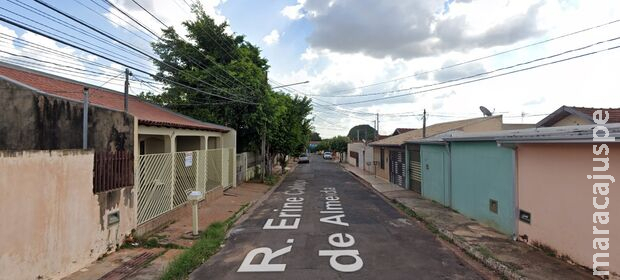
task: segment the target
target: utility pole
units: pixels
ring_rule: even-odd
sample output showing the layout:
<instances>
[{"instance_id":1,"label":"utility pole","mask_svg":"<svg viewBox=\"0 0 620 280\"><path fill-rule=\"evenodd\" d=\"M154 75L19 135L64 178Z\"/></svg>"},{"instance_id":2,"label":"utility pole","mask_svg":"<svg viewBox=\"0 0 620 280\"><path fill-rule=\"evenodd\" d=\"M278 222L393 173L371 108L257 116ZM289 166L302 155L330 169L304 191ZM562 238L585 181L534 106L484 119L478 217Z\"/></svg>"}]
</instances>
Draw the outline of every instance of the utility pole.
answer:
<instances>
[{"instance_id":1,"label":"utility pole","mask_svg":"<svg viewBox=\"0 0 620 280\"><path fill-rule=\"evenodd\" d=\"M426 138L426 109L424 109L423 114L423 138Z\"/></svg>"},{"instance_id":2,"label":"utility pole","mask_svg":"<svg viewBox=\"0 0 620 280\"><path fill-rule=\"evenodd\" d=\"M379 129L379 113L376 113L376 124L377 138L380 134Z\"/></svg>"},{"instance_id":3,"label":"utility pole","mask_svg":"<svg viewBox=\"0 0 620 280\"><path fill-rule=\"evenodd\" d=\"M83 93L84 98L83 103L83 149L87 149L88 147L88 122L89 102L89 88L84 86Z\"/></svg>"},{"instance_id":4,"label":"utility pole","mask_svg":"<svg viewBox=\"0 0 620 280\"><path fill-rule=\"evenodd\" d=\"M126 114L128 111L128 104L129 86L129 77L131 74L131 73L127 67L125 70L125 75L124 94L124 110Z\"/></svg>"}]
</instances>

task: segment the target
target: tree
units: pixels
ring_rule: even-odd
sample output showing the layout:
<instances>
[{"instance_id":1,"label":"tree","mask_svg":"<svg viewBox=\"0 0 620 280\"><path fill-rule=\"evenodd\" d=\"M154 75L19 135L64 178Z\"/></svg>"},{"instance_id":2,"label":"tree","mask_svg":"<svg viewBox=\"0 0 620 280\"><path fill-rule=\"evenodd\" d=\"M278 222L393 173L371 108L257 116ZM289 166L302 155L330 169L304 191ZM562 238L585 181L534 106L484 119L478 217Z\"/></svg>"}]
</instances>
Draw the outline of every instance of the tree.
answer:
<instances>
[{"instance_id":1,"label":"tree","mask_svg":"<svg viewBox=\"0 0 620 280\"><path fill-rule=\"evenodd\" d=\"M166 85L166 91L160 95L143 94L143 97L181 113L203 121L226 125L237 130L237 151L257 151L260 146L260 139L270 120L268 112L269 100L268 95L272 94L267 78L268 65L266 60L260 56L260 50L239 35L226 33L227 23L217 24L206 14L200 5L195 5L193 9L197 19L182 23L187 31L187 41L182 39L172 27L163 30L162 39L153 44L153 49L163 62L155 62L158 72L155 78ZM180 84L200 89L200 91L191 90Z\"/></svg>"},{"instance_id":2,"label":"tree","mask_svg":"<svg viewBox=\"0 0 620 280\"><path fill-rule=\"evenodd\" d=\"M369 125L365 124L361 125L358 125L350 129L350 130L347 136L350 139L358 141L365 140L373 140L376 138L377 132L374 128Z\"/></svg>"},{"instance_id":3,"label":"tree","mask_svg":"<svg viewBox=\"0 0 620 280\"><path fill-rule=\"evenodd\" d=\"M279 163L284 166L286 157L302 152L310 139L310 120L306 119L312 109L310 99L289 96L285 94L274 92L269 85L267 76L269 67L267 60L261 57L259 48L246 41L242 35L226 33L227 23L217 24L205 13L200 4L195 4L192 9L196 19L182 23L187 32L187 40L181 38L172 27L164 29L160 40L152 44L153 50L163 61L154 63L158 71L154 78L165 85L165 91L160 95L144 92L141 97L202 121L221 124L234 128L237 132L237 151L260 151L263 135L266 140L268 167L265 173L270 172L272 163L277 155L285 161Z\"/></svg>"},{"instance_id":4,"label":"tree","mask_svg":"<svg viewBox=\"0 0 620 280\"><path fill-rule=\"evenodd\" d=\"M320 141L322 140L319 133L317 132L312 132L310 137L310 141Z\"/></svg>"},{"instance_id":5,"label":"tree","mask_svg":"<svg viewBox=\"0 0 620 280\"><path fill-rule=\"evenodd\" d=\"M344 152L345 154L348 148L348 145L346 145L352 141L346 136L336 136L330 139L325 139L320 142L317 148L319 150L336 152L340 154L340 159L342 160Z\"/></svg>"},{"instance_id":6,"label":"tree","mask_svg":"<svg viewBox=\"0 0 620 280\"><path fill-rule=\"evenodd\" d=\"M269 160L272 162L277 159L283 172L287 162L286 156L297 156L305 151L310 139L311 131L311 120L306 117L312 112L311 100L305 97L301 98L296 96L294 97L281 93L275 93L272 106L274 116L273 122L268 131L267 136Z\"/></svg>"}]
</instances>

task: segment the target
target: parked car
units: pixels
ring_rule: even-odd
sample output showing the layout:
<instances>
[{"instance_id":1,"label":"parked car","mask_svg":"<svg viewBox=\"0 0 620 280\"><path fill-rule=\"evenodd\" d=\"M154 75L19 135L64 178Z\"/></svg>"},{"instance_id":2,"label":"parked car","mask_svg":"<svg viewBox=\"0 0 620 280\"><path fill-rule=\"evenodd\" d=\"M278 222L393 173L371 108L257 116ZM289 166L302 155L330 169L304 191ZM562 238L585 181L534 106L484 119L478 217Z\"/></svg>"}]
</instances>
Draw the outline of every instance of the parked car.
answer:
<instances>
[{"instance_id":1,"label":"parked car","mask_svg":"<svg viewBox=\"0 0 620 280\"><path fill-rule=\"evenodd\" d=\"M309 158L307 154L301 154L298 159L298 163L309 163Z\"/></svg>"},{"instance_id":2,"label":"parked car","mask_svg":"<svg viewBox=\"0 0 620 280\"><path fill-rule=\"evenodd\" d=\"M324 152L323 157L324 159L328 159L331 160L332 158L332 153L330 152Z\"/></svg>"}]
</instances>

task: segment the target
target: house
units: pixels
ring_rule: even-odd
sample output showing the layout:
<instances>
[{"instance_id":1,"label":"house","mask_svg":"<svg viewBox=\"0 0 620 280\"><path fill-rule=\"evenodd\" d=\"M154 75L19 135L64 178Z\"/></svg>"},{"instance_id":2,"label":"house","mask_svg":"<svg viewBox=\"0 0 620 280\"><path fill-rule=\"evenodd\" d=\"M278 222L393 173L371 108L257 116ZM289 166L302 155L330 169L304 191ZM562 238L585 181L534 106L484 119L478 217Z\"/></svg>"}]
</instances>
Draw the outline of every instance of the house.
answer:
<instances>
[{"instance_id":1,"label":"house","mask_svg":"<svg viewBox=\"0 0 620 280\"><path fill-rule=\"evenodd\" d=\"M615 264L620 262L620 252L617 247L610 247L609 251L593 250L593 238L608 238L613 240L620 231L620 224L612 222L604 223L599 220L606 218L593 216L595 212L620 213L620 205L612 202L620 198L616 190L619 183L604 179L599 180L587 178L591 174L611 175L618 179L620 172L620 158L616 151L620 151L620 124L608 124L610 136L607 140L592 142L593 125L574 127L566 131L551 135L542 130L518 136L503 137L497 140L498 145L510 147L516 150L517 160L516 164L517 202L516 212L518 218L516 234L526 239L529 244L547 246L556 251L558 256L564 256L581 265L592 268L594 254L599 253L609 253L609 258L598 258L598 262L610 262L611 266L597 269L620 273L620 269ZM597 199L597 204L604 204L605 197L609 198L609 206L605 209L596 209L593 205L593 199ZM592 188L609 185L610 192L606 194ZM593 235L593 227L602 230L608 230L609 234ZM606 144L608 153L602 148L602 144ZM603 170L593 171L595 167Z\"/></svg>"},{"instance_id":2,"label":"house","mask_svg":"<svg viewBox=\"0 0 620 280\"><path fill-rule=\"evenodd\" d=\"M591 125L595 124L592 115L597 110L606 110L609 114L609 119L606 123L620 123L620 108L592 108L580 107L562 106L537 123L536 127L570 126L575 125Z\"/></svg>"},{"instance_id":3,"label":"house","mask_svg":"<svg viewBox=\"0 0 620 280\"><path fill-rule=\"evenodd\" d=\"M610 203L605 211L593 208L593 184L601 183L613 185L612 180L593 181L587 177L593 173L594 166L605 171L600 174L620 174L620 159L613 154L614 149L620 150L620 144L614 138L620 137L620 124L604 125L610 134L609 138L594 142L592 138L595 125L568 126L474 133L449 132L425 139L410 141L420 146L422 165L422 195L490 226L507 235L512 235L533 245L546 246L582 265L592 267L592 257L596 252L592 247L592 225L612 233L620 230L618 225L593 223L593 213L600 211L614 213L620 211L618 206ZM609 262L613 263L619 261L617 254L610 254ZM605 196L616 196L611 192ZM604 155L606 148L609 154Z\"/></svg>"},{"instance_id":4,"label":"house","mask_svg":"<svg viewBox=\"0 0 620 280\"><path fill-rule=\"evenodd\" d=\"M374 174L376 166L373 160L373 147L368 144L371 142L361 141L356 141L347 144L347 152L348 150L347 162L351 165L364 171Z\"/></svg>"},{"instance_id":5,"label":"house","mask_svg":"<svg viewBox=\"0 0 620 280\"><path fill-rule=\"evenodd\" d=\"M390 135L393 136L397 135L414 130L416 129L414 128L396 128L392 134Z\"/></svg>"},{"instance_id":6,"label":"house","mask_svg":"<svg viewBox=\"0 0 620 280\"><path fill-rule=\"evenodd\" d=\"M457 130L467 132L502 130L502 115L494 116L469 119L435 124L429 126L424 129L419 129L407 132L370 143L374 151L373 159L378 162L376 170L376 175L404 188L413 190L419 193L421 192L421 176L420 153L418 144L406 145L407 141L415 140L433 136L448 131Z\"/></svg>"},{"instance_id":7,"label":"house","mask_svg":"<svg viewBox=\"0 0 620 280\"><path fill-rule=\"evenodd\" d=\"M223 195L223 188L236 185L236 132L232 128L199 121L176 113L133 96L127 97L128 111L124 110L124 94L11 64L0 63L0 101L6 110L0 116L0 169L9 171L0 174L0 187L5 195L0 198L0 211L16 215L3 215L1 223L16 225L1 229L2 236L13 236L8 244L0 243L3 250L0 257L0 271L14 279L30 279L38 276L60 278L84 266L123 243L125 237L133 233L142 234L170 221L187 205L187 193L196 189L206 194L202 202ZM17 183L28 196L7 190ZM84 92L88 93L87 122L84 118ZM73 246L65 246L68 239Z\"/></svg>"}]
</instances>

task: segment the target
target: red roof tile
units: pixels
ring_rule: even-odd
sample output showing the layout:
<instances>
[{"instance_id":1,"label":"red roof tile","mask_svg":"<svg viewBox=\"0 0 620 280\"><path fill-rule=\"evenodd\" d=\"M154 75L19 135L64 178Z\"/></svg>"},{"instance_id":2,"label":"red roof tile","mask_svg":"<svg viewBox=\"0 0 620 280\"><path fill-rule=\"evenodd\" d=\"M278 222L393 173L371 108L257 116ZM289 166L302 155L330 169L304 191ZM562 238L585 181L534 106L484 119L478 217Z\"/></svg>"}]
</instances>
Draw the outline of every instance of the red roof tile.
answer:
<instances>
[{"instance_id":1,"label":"red roof tile","mask_svg":"<svg viewBox=\"0 0 620 280\"><path fill-rule=\"evenodd\" d=\"M588 115L589 116L593 116L594 112L598 110L600 110L607 111L609 115L609 119L608 119L607 123L620 123L620 108L597 108L575 107L571 107L571 108L581 112ZM605 117L605 114L603 114L603 117Z\"/></svg>"},{"instance_id":2,"label":"red roof tile","mask_svg":"<svg viewBox=\"0 0 620 280\"><path fill-rule=\"evenodd\" d=\"M24 68L17 66L9 66L4 64L0 66L0 75L32 87L49 94L77 101L83 101L83 90L84 86L89 86L82 83ZM232 130L224 126L202 122L180 114L142 100L134 96L129 96L128 103L129 113L136 117L142 125L171 127L226 132ZM89 94L89 100L92 104L103 107L120 111L124 110L124 97L122 93L96 87L90 85Z\"/></svg>"}]
</instances>

